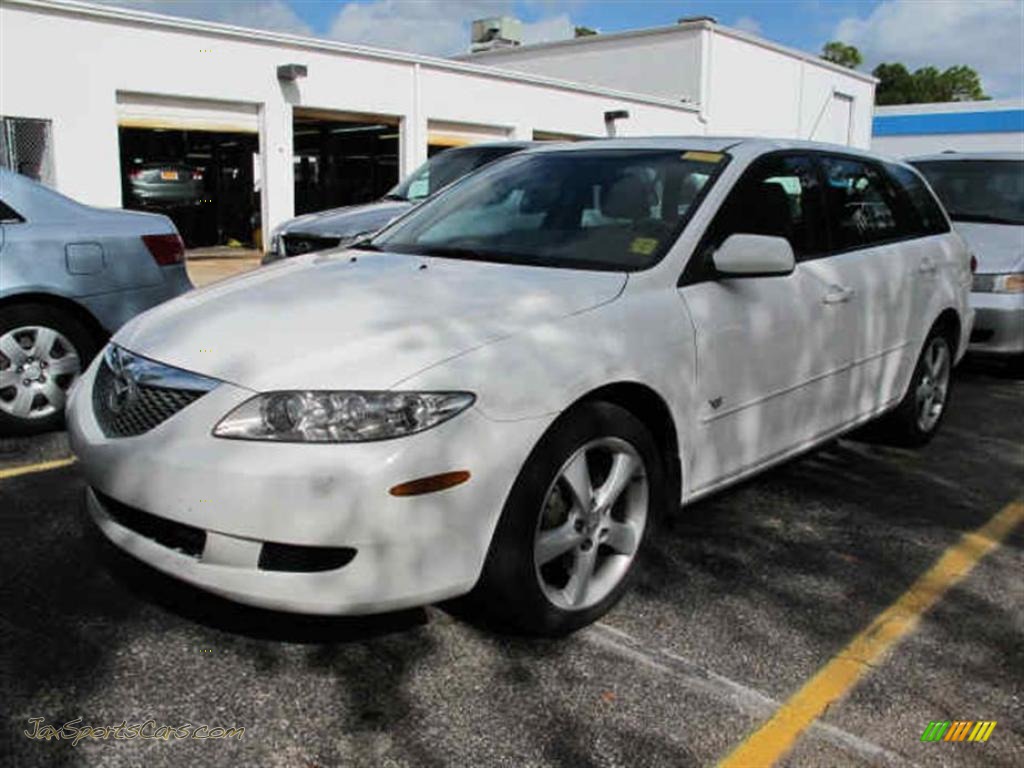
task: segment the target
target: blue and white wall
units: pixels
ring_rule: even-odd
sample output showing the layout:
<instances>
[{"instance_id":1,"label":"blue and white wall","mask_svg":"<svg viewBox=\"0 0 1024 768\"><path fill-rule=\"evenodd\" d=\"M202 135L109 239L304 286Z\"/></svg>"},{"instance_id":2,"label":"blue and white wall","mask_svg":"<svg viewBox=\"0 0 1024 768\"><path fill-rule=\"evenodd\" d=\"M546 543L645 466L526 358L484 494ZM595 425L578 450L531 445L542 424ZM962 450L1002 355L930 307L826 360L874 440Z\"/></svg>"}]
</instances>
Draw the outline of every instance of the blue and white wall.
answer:
<instances>
[{"instance_id":1,"label":"blue and white wall","mask_svg":"<svg viewBox=\"0 0 1024 768\"><path fill-rule=\"evenodd\" d=\"M896 157L902 157L941 152L948 150L972 152L991 151L1009 151L1024 152L1024 100L994 100L990 101L923 104L876 107L873 123L872 149Z\"/></svg>"}]
</instances>

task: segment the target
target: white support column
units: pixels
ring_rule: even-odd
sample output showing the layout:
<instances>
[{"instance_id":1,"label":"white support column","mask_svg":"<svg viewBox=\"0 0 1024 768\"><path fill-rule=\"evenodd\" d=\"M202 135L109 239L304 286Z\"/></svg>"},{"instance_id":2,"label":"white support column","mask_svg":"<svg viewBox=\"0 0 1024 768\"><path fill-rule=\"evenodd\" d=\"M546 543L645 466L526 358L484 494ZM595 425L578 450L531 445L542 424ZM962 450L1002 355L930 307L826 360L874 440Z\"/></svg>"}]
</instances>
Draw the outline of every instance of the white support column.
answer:
<instances>
[{"instance_id":1,"label":"white support column","mask_svg":"<svg viewBox=\"0 0 1024 768\"><path fill-rule=\"evenodd\" d=\"M523 123L517 123L510 131L508 138L515 141L531 141L533 137L534 126Z\"/></svg>"},{"instance_id":2,"label":"white support column","mask_svg":"<svg viewBox=\"0 0 1024 768\"><path fill-rule=\"evenodd\" d=\"M402 180L427 160L427 140L428 134L427 119L422 104L420 80L421 74L420 63L414 63L412 70L412 91L411 108L402 118L400 123L399 156L399 165L400 177Z\"/></svg>"},{"instance_id":3,"label":"white support column","mask_svg":"<svg viewBox=\"0 0 1024 768\"><path fill-rule=\"evenodd\" d=\"M260 148L262 163L261 213L265 248L269 247L270 235L275 227L294 216L293 118L293 107L282 98L271 100L260 105Z\"/></svg>"}]
</instances>

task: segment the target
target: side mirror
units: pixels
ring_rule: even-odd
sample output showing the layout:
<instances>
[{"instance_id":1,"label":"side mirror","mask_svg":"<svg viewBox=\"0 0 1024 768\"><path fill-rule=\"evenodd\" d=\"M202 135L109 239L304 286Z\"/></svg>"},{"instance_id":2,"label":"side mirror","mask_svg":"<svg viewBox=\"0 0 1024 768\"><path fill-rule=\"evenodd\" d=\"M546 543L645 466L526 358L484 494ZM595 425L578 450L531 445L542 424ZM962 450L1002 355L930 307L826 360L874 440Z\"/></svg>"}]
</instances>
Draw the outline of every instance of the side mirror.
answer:
<instances>
[{"instance_id":1,"label":"side mirror","mask_svg":"<svg viewBox=\"0 0 1024 768\"><path fill-rule=\"evenodd\" d=\"M712 259L715 268L720 275L726 277L755 277L782 276L791 274L795 268L795 258L790 242L781 237L739 233L729 236L714 253Z\"/></svg>"}]
</instances>

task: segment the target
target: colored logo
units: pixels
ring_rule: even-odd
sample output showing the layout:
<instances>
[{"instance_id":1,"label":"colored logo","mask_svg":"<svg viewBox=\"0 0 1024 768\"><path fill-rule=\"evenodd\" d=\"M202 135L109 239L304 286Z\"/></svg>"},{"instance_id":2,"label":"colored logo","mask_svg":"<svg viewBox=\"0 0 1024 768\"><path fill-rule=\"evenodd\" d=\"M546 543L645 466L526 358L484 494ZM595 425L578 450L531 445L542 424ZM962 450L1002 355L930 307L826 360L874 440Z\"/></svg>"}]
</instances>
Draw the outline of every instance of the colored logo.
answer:
<instances>
[{"instance_id":1,"label":"colored logo","mask_svg":"<svg viewBox=\"0 0 1024 768\"><path fill-rule=\"evenodd\" d=\"M122 352L118 347L110 346L107 356L107 362L113 373L113 386L108 396L108 407L112 413L119 414L133 405L139 396L138 387L131 365L132 361L131 356Z\"/></svg>"},{"instance_id":2,"label":"colored logo","mask_svg":"<svg viewBox=\"0 0 1024 768\"><path fill-rule=\"evenodd\" d=\"M984 742L988 740L996 725L997 721L933 721L928 724L921 737L922 742L952 741L959 742L965 741L978 742Z\"/></svg>"}]
</instances>

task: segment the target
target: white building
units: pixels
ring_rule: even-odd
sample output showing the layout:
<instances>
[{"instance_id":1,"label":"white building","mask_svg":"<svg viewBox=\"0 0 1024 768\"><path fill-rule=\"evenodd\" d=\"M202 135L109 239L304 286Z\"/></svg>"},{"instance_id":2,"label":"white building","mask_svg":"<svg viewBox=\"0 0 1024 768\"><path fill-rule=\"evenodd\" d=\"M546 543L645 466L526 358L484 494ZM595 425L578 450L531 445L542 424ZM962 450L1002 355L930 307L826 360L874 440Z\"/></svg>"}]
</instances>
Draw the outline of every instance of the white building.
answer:
<instances>
[{"instance_id":1,"label":"white building","mask_svg":"<svg viewBox=\"0 0 1024 768\"><path fill-rule=\"evenodd\" d=\"M948 151L979 152L1024 152L1024 99L904 105L876 107L873 125L872 149L898 157L904 157Z\"/></svg>"},{"instance_id":2,"label":"white building","mask_svg":"<svg viewBox=\"0 0 1024 768\"><path fill-rule=\"evenodd\" d=\"M755 135L824 141L866 148L869 144L876 78L831 63L816 57L716 23L711 18L697 18L666 27L597 35L528 46L498 48L457 57L461 61L485 64L527 74L549 76L696 105L704 132L723 135Z\"/></svg>"},{"instance_id":3,"label":"white building","mask_svg":"<svg viewBox=\"0 0 1024 768\"><path fill-rule=\"evenodd\" d=\"M606 135L606 112L629 113L614 123L619 135L722 134L815 138L866 147L869 140L874 79L703 20L669 28L491 52L466 61L440 59L63 0L0 0L0 161L36 175L81 202L103 206L135 206L133 176L149 163L172 163L205 184L203 203L179 215L198 217L193 229L208 240L247 239L238 228L272 227L296 213L376 198L438 148L482 140L572 138ZM528 68L523 62L540 52L563 63Z\"/></svg>"}]
</instances>

